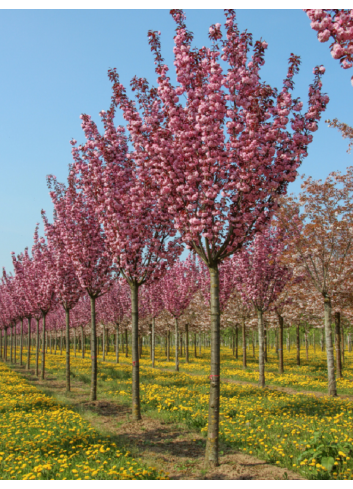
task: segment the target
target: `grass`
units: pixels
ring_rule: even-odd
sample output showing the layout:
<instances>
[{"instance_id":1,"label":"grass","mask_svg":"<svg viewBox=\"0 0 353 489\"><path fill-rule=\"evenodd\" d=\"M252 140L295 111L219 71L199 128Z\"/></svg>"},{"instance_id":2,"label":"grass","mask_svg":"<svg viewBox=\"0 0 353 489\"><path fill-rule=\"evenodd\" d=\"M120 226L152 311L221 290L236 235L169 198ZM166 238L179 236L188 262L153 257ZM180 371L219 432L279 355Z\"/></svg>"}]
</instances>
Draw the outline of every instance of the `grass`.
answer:
<instances>
[{"instance_id":1,"label":"grass","mask_svg":"<svg viewBox=\"0 0 353 489\"><path fill-rule=\"evenodd\" d=\"M251 456L257 456L270 463L296 472L307 479L352 479L353 432L353 403L350 399L319 397L299 392L295 394L272 389L261 389L252 385L241 385L234 383L221 383L220 439L223 445L232 451L241 451ZM140 361L141 403L143 415L179 424L183 430L197 431L206 437L207 427L209 382L207 377L210 351L205 350L200 358L192 358L189 365L181 363L181 372L173 372L173 362L168 363L160 350L156 364L158 368L152 369L147 355ZM304 360L301 368L295 365L294 351L286 353L285 376L276 373L277 361L275 354L270 352L266 370L267 380L274 385L322 392L326 390L324 363L324 355L319 351L314 352L309 350L309 360ZM99 361L98 398L117 402L121 405L131 404L131 358L122 357L119 365L113 364L114 357L111 353L105 362ZM243 371L240 360L234 360L229 349L222 347L222 378L257 381L256 362L250 358L248 370ZM90 381L90 360L88 354L86 359L72 357L72 378ZM47 374L64 380L65 355L49 355L47 357ZM353 394L348 382L352 373L352 354L348 353L345 360L344 379L348 383L338 382L338 391L345 394ZM111 465L104 467L100 461L101 476L109 473ZM14 384L13 395L18 398L18 388ZM56 479L65 473L54 470ZM103 443L95 440L86 442L92 445ZM113 458L109 463L116 465L120 472L120 467ZM100 478L89 473L85 477ZM27 440L18 439L17 443L22 444ZM158 478L158 473L152 471L153 477ZM86 469L79 472L81 478ZM87 392L89 385L83 384ZM74 398L70 394L67 399Z\"/></svg>"}]
</instances>

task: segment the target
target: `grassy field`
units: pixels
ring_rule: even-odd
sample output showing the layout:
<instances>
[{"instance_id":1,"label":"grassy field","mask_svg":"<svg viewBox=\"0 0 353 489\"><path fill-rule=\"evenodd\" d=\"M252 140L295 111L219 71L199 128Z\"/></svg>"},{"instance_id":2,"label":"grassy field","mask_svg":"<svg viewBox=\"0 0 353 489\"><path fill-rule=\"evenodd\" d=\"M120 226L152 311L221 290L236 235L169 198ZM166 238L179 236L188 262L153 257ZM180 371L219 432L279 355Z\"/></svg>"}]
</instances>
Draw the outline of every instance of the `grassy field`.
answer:
<instances>
[{"instance_id":1,"label":"grassy field","mask_svg":"<svg viewBox=\"0 0 353 489\"><path fill-rule=\"evenodd\" d=\"M228 450L239 451L295 472L308 479L352 479L353 463L353 400L310 395L303 392L291 393L269 388L262 390L252 385L223 382L221 386L221 416L220 427L221 441ZM6 412L6 419L1 430L3 441L14 447L28 447L31 464L25 471L27 477L56 478L69 477L76 469L75 478L112 478L116 477L149 478L162 477L157 472L140 466L138 462L130 461L130 472L123 453L112 447L107 440L97 439L97 435L86 428L80 416L69 410L70 429L55 421L63 419L62 409L53 400L36 392L17 375L7 370L10 401L0 403L17 407ZM173 362L166 362L161 351L157 352L156 368L152 369L148 353L140 360L141 402L143 415L163 419L180 425L181 429L194 431L206 436L207 424L209 382L207 377L210 351L204 350L200 358L190 358L190 364L185 364L182 357L179 373L173 372ZM276 374L277 360L275 353L269 355L266 380L272 385L285 386L295 390L326 391L324 353L309 351L309 361L302 351L302 367L295 366L294 351L286 354L285 375ZM99 362L98 397L122 405L129 405L131 401L131 358L120 357L121 363L116 365L112 354L107 356L107 362ZM222 348L222 377L226 379L257 381L256 362L249 357L248 368L243 371L240 360L234 361L229 348ZM72 378L88 389L90 380L90 355L83 359L78 355L72 358ZM47 356L47 374L56 379L64 379L65 355L53 354ZM352 394L352 353L346 355L343 379L338 381L339 394ZM31 430L26 435L22 428L28 421L25 414L31 409L35 409L35 439ZM55 451L55 440L66 435L68 442L64 452ZM99 453L99 460L93 467L91 461L84 464L85 452ZM7 461L6 470L19 477L16 467L16 453L14 450L11 464ZM44 439L47 453L54 450L50 457L44 457L51 469L45 468L43 457ZM49 416L50 423L40 424L41 416ZM108 460L104 454L109 446L112 457ZM42 403L45 415L36 407ZM34 467L39 467L43 472L39 472Z\"/></svg>"},{"instance_id":2,"label":"grassy field","mask_svg":"<svg viewBox=\"0 0 353 489\"><path fill-rule=\"evenodd\" d=\"M19 479L25 480L44 479L163 479L165 474L159 473L155 468L147 467L131 457L130 453L107 437L102 436L93 429L91 425L78 414L64 405L59 404L51 397L44 394L6 366L0 362L0 480Z\"/></svg>"}]
</instances>

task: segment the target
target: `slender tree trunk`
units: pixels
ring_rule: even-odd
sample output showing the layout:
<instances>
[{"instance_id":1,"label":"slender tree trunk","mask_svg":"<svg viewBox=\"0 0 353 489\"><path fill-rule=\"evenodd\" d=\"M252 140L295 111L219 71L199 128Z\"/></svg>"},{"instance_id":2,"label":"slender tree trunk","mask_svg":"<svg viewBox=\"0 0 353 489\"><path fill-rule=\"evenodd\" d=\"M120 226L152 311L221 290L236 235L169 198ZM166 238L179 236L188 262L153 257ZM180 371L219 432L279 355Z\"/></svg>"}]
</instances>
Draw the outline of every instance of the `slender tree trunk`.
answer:
<instances>
[{"instance_id":1,"label":"slender tree trunk","mask_svg":"<svg viewBox=\"0 0 353 489\"><path fill-rule=\"evenodd\" d=\"M96 298L91 296L90 300L91 304L91 382L90 401L97 401L97 346L96 323L96 315L95 304Z\"/></svg>"},{"instance_id":2,"label":"slender tree trunk","mask_svg":"<svg viewBox=\"0 0 353 489\"><path fill-rule=\"evenodd\" d=\"M54 353L56 356L57 348L57 332L55 329L55 340L54 349Z\"/></svg>"},{"instance_id":3,"label":"slender tree trunk","mask_svg":"<svg viewBox=\"0 0 353 489\"><path fill-rule=\"evenodd\" d=\"M330 396L337 396L336 380L335 376L334 363L334 358L332 341L331 320L331 301L329 297L324 297L325 324L326 347L327 359L328 381L328 392Z\"/></svg>"},{"instance_id":4,"label":"slender tree trunk","mask_svg":"<svg viewBox=\"0 0 353 489\"><path fill-rule=\"evenodd\" d=\"M119 323L116 323L116 342L115 346L116 356L116 362L118 365L119 361Z\"/></svg>"},{"instance_id":5,"label":"slender tree trunk","mask_svg":"<svg viewBox=\"0 0 353 489\"><path fill-rule=\"evenodd\" d=\"M200 332L199 337L199 356L201 356L202 350L202 337Z\"/></svg>"},{"instance_id":6,"label":"slender tree trunk","mask_svg":"<svg viewBox=\"0 0 353 489\"><path fill-rule=\"evenodd\" d=\"M245 318L242 318L242 339L243 357L243 368L244 370L247 366L246 347L246 335L245 322Z\"/></svg>"},{"instance_id":7,"label":"slender tree trunk","mask_svg":"<svg viewBox=\"0 0 353 489\"><path fill-rule=\"evenodd\" d=\"M76 357L76 328L73 328L74 344L74 357Z\"/></svg>"},{"instance_id":8,"label":"slender tree trunk","mask_svg":"<svg viewBox=\"0 0 353 489\"><path fill-rule=\"evenodd\" d=\"M252 347L253 355L253 359L255 359L255 332L253 329L252 334Z\"/></svg>"},{"instance_id":9,"label":"slender tree trunk","mask_svg":"<svg viewBox=\"0 0 353 489\"><path fill-rule=\"evenodd\" d=\"M138 356L140 360L142 356L142 350L143 346L142 341L143 340L142 336L139 336L138 341Z\"/></svg>"},{"instance_id":10,"label":"slender tree trunk","mask_svg":"<svg viewBox=\"0 0 353 489\"><path fill-rule=\"evenodd\" d=\"M10 362L12 365L13 361L13 328L14 327L10 326Z\"/></svg>"},{"instance_id":11,"label":"slender tree trunk","mask_svg":"<svg viewBox=\"0 0 353 489\"><path fill-rule=\"evenodd\" d=\"M36 353L35 370L35 374L38 378L39 372L39 321L40 321L37 317L36 320Z\"/></svg>"},{"instance_id":12,"label":"slender tree trunk","mask_svg":"<svg viewBox=\"0 0 353 489\"><path fill-rule=\"evenodd\" d=\"M128 333L126 328L125 331L125 345L126 355L126 359L128 356Z\"/></svg>"},{"instance_id":13,"label":"slender tree trunk","mask_svg":"<svg viewBox=\"0 0 353 489\"><path fill-rule=\"evenodd\" d=\"M308 334L306 330L305 332L305 344L306 354L306 358L307 362L309 360L309 356L308 352L309 348L308 339Z\"/></svg>"},{"instance_id":14,"label":"slender tree trunk","mask_svg":"<svg viewBox=\"0 0 353 489\"><path fill-rule=\"evenodd\" d=\"M297 322L296 327L296 337L297 355L297 365L300 366L300 334L299 325Z\"/></svg>"},{"instance_id":15,"label":"slender tree trunk","mask_svg":"<svg viewBox=\"0 0 353 489\"><path fill-rule=\"evenodd\" d=\"M150 337L149 335L150 343L150 359L152 363L152 324L149 325L150 333Z\"/></svg>"},{"instance_id":16,"label":"slender tree trunk","mask_svg":"<svg viewBox=\"0 0 353 489\"><path fill-rule=\"evenodd\" d=\"M151 345L152 363L152 368L156 367L155 366L155 319L153 316L152 320L152 324L151 337L152 338Z\"/></svg>"},{"instance_id":17,"label":"slender tree trunk","mask_svg":"<svg viewBox=\"0 0 353 489\"><path fill-rule=\"evenodd\" d=\"M238 359L238 354L239 338L239 333L238 324L236 324L235 329L235 358Z\"/></svg>"},{"instance_id":18,"label":"slender tree trunk","mask_svg":"<svg viewBox=\"0 0 353 489\"><path fill-rule=\"evenodd\" d=\"M220 315L219 286L219 272L217 266L209 267L210 278L211 334L211 364L210 387L208 422L208 430L206 450L206 467L210 469L219 465L219 422L220 400Z\"/></svg>"},{"instance_id":19,"label":"slender tree trunk","mask_svg":"<svg viewBox=\"0 0 353 489\"><path fill-rule=\"evenodd\" d=\"M336 312L334 316L335 324L335 340L336 356L336 360L337 378L342 378L342 371L341 352L341 336L340 334L341 330L340 326L341 326L340 322L341 319L340 312Z\"/></svg>"},{"instance_id":20,"label":"slender tree trunk","mask_svg":"<svg viewBox=\"0 0 353 489\"><path fill-rule=\"evenodd\" d=\"M31 344L31 317L29 317L28 320L28 335L27 342L28 340L27 351L27 360L26 369L29 370L30 368L30 362Z\"/></svg>"},{"instance_id":21,"label":"slender tree trunk","mask_svg":"<svg viewBox=\"0 0 353 489\"><path fill-rule=\"evenodd\" d=\"M189 363L189 326L187 323L185 326L185 357L186 363Z\"/></svg>"},{"instance_id":22,"label":"slender tree trunk","mask_svg":"<svg viewBox=\"0 0 353 489\"><path fill-rule=\"evenodd\" d=\"M106 330L105 325L103 325L103 329L102 346L102 361L105 362L106 344Z\"/></svg>"},{"instance_id":23,"label":"slender tree trunk","mask_svg":"<svg viewBox=\"0 0 353 489\"><path fill-rule=\"evenodd\" d=\"M264 326L263 315L262 310L257 310L258 322L258 326L259 348L259 384L258 382L259 387L264 388L265 386L265 357L264 334Z\"/></svg>"},{"instance_id":24,"label":"slender tree trunk","mask_svg":"<svg viewBox=\"0 0 353 489\"><path fill-rule=\"evenodd\" d=\"M352 344L351 333L348 333L348 351L351 352L352 350Z\"/></svg>"},{"instance_id":25,"label":"slender tree trunk","mask_svg":"<svg viewBox=\"0 0 353 489\"><path fill-rule=\"evenodd\" d=\"M284 321L282 316L280 315L278 315L279 325L279 349L278 347L279 353L279 373L282 374L283 374L284 370L283 359L283 327Z\"/></svg>"},{"instance_id":26,"label":"slender tree trunk","mask_svg":"<svg viewBox=\"0 0 353 489\"><path fill-rule=\"evenodd\" d=\"M341 360L342 367L343 369L344 363L345 345L345 340L343 327L341 322L341 356L342 362ZM15 353L16 355L16 350Z\"/></svg>"},{"instance_id":27,"label":"slender tree trunk","mask_svg":"<svg viewBox=\"0 0 353 489\"><path fill-rule=\"evenodd\" d=\"M70 383L70 348L67 347L66 350L66 392L70 392L71 388ZM69 309L65 309L66 329L66 342L68 346L69 344L70 330L70 313Z\"/></svg>"},{"instance_id":28,"label":"slender tree trunk","mask_svg":"<svg viewBox=\"0 0 353 489\"><path fill-rule=\"evenodd\" d=\"M141 419L140 407L139 376L138 334L138 286L133 283L130 284L131 294L132 318L132 417L135 421Z\"/></svg>"},{"instance_id":29,"label":"slender tree trunk","mask_svg":"<svg viewBox=\"0 0 353 489\"><path fill-rule=\"evenodd\" d=\"M178 319L179 318L175 317L175 371L179 371L179 340L178 323Z\"/></svg>"},{"instance_id":30,"label":"slender tree trunk","mask_svg":"<svg viewBox=\"0 0 353 489\"><path fill-rule=\"evenodd\" d=\"M81 351L82 349L81 354L82 358L85 358L85 340L84 335L83 326L80 327L81 331Z\"/></svg>"},{"instance_id":31,"label":"slender tree trunk","mask_svg":"<svg viewBox=\"0 0 353 489\"><path fill-rule=\"evenodd\" d=\"M320 342L321 350L323 353L324 349L324 343L325 345L324 336L324 329L321 329L321 335Z\"/></svg>"},{"instance_id":32,"label":"slender tree trunk","mask_svg":"<svg viewBox=\"0 0 353 489\"><path fill-rule=\"evenodd\" d=\"M197 337L195 332L194 335L194 358L197 358Z\"/></svg>"},{"instance_id":33,"label":"slender tree trunk","mask_svg":"<svg viewBox=\"0 0 353 489\"><path fill-rule=\"evenodd\" d=\"M170 332L168 329L167 334L167 362L170 362Z\"/></svg>"},{"instance_id":34,"label":"slender tree trunk","mask_svg":"<svg viewBox=\"0 0 353 489\"><path fill-rule=\"evenodd\" d=\"M21 319L20 332L20 351L19 353L20 357L19 362L20 360L20 366L22 366L23 360L22 361L23 349L23 319Z\"/></svg>"},{"instance_id":35,"label":"slender tree trunk","mask_svg":"<svg viewBox=\"0 0 353 489\"><path fill-rule=\"evenodd\" d=\"M268 360L268 349L267 332L267 326L263 320L264 336L264 361L267 362Z\"/></svg>"},{"instance_id":36,"label":"slender tree trunk","mask_svg":"<svg viewBox=\"0 0 353 489\"><path fill-rule=\"evenodd\" d=\"M4 357L6 363L7 361L7 328L5 328L4 331Z\"/></svg>"},{"instance_id":37,"label":"slender tree trunk","mask_svg":"<svg viewBox=\"0 0 353 489\"><path fill-rule=\"evenodd\" d=\"M17 339L16 328L16 324L14 327L14 362L16 365L17 361L16 357L17 343Z\"/></svg>"},{"instance_id":38,"label":"slender tree trunk","mask_svg":"<svg viewBox=\"0 0 353 489\"><path fill-rule=\"evenodd\" d=\"M41 362L41 379L43 380L45 377L45 366L46 346L46 317L47 313L42 313L42 343Z\"/></svg>"},{"instance_id":39,"label":"slender tree trunk","mask_svg":"<svg viewBox=\"0 0 353 489\"><path fill-rule=\"evenodd\" d=\"M63 332L64 331L60 330L60 355L62 355L63 343Z\"/></svg>"}]
</instances>

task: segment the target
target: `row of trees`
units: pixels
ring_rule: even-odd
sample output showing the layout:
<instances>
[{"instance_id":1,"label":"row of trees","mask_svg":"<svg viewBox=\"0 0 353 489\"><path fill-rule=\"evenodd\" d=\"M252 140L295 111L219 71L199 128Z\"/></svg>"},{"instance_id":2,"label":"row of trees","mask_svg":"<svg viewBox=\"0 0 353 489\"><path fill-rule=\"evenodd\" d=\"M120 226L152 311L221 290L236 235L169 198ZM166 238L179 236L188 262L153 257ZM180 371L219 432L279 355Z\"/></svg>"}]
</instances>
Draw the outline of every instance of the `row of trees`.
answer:
<instances>
[{"instance_id":1,"label":"row of trees","mask_svg":"<svg viewBox=\"0 0 353 489\"><path fill-rule=\"evenodd\" d=\"M279 203L287 190L288 183L294 181L329 98L322 91L321 77L326 70L321 66L314 69L314 80L309 89L308 109L304 113L302 101L292 96L295 75L299 70L300 58L291 54L287 73L280 92L260 79L267 43L256 41L251 54L252 35L238 31L234 10L225 10L225 38L219 23L209 29L211 48L192 49L193 34L186 29L184 12L174 9L171 14L176 24L174 52L177 86L173 86L161 54L159 33L150 30L148 36L156 67L157 88L149 87L147 80L135 77L130 84L136 101L130 99L114 68L108 74L113 86L112 101L108 111L101 111L102 134L89 115L81 115L86 142L77 146L76 140L71 140L73 160L66 185L57 182L53 175L47 178L54 209L54 218L51 224L43 211L46 239L40 238L36 229L31 257L27 250L13 258L15 276L4 274L1 290L1 326L5 332L15 324L42 320L42 377L45 370L45 336L49 311L59 305L65 313L67 346L70 334L70 315L83 301L83 293L89 298L92 366L91 399L95 401L97 393L97 300L125 301L122 284L116 285L117 276L122 277L130 291L132 350L132 407L134 420L140 419L139 382L139 317L143 303L140 291L145 290L153 330L162 308L174 318L176 340L178 346L178 320L200 290L209 307L208 318L200 323L209 325L211 338L211 365L209 415L206 464L218 465L218 448L221 314L225 315L230 302L240 318L252 306L258 318L260 385L264 385L263 314L270 311L276 301L280 301L276 312L282 325L287 298L280 299L287 287L296 288L304 270L325 299L325 321L330 393L336 395L329 329L332 294L312 280L312 265L305 262L311 244L305 245L306 219L292 202ZM289 263L287 236L298 250L296 267ZM178 260L184 245L199 258L198 266L191 257L183 263ZM113 124L117 108L121 110L127 123L126 128ZM285 217L284 212L292 213L290 222ZM238 300L228 301L236 293ZM321 258L315 255L310 264ZM31 330L28 326L29 346Z\"/></svg>"}]
</instances>

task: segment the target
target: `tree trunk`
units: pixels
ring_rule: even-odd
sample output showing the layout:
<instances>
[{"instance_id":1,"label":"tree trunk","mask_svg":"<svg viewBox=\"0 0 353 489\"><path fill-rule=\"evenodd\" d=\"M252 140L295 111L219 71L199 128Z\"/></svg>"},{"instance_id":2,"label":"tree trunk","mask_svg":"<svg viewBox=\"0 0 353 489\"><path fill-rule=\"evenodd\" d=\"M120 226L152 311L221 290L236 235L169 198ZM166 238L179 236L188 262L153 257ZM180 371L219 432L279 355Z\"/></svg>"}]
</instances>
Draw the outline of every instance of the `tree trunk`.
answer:
<instances>
[{"instance_id":1,"label":"tree trunk","mask_svg":"<svg viewBox=\"0 0 353 489\"><path fill-rule=\"evenodd\" d=\"M20 366L22 366L22 362L23 348L23 319L21 319L20 332L20 354L19 352L20 358Z\"/></svg>"},{"instance_id":2,"label":"tree trunk","mask_svg":"<svg viewBox=\"0 0 353 489\"><path fill-rule=\"evenodd\" d=\"M152 364L152 368L156 367L155 366L155 319L153 316L152 321L152 328L151 335L152 339L151 344Z\"/></svg>"},{"instance_id":3,"label":"tree trunk","mask_svg":"<svg viewBox=\"0 0 353 489\"><path fill-rule=\"evenodd\" d=\"M340 325L341 327L340 321L341 319L340 312L336 312L334 316L335 324L335 340L336 356L336 360L337 378L342 378L342 371L341 352L341 336L340 334L341 330Z\"/></svg>"},{"instance_id":4,"label":"tree trunk","mask_svg":"<svg viewBox=\"0 0 353 489\"><path fill-rule=\"evenodd\" d=\"M327 359L328 381L328 392L330 396L337 396L337 392L335 375L334 364L334 358L332 341L331 320L331 301L329 297L324 297L325 324L326 347Z\"/></svg>"},{"instance_id":5,"label":"tree trunk","mask_svg":"<svg viewBox=\"0 0 353 489\"><path fill-rule=\"evenodd\" d=\"M6 363L7 361L7 328L5 328L4 331L4 359Z\"/></svg>"},{"instance_id":6,"label":"tree trunk","mask_svg":"<svg viewBox=\"0 0 353 489\"><path fill-rule=\"evenodd\" d=\"M213 267L209 267L210 279L211 333L211 364L210 387L208 422L208 430L206 450L206 467L210 469L219 465L219 422L220 400L220 312L219 289L219 272L217 266Z\"/></svg>"},{"instance_id":7,"label":"tree trunk","mask_svg":"<svg viewBox=\"0 0 353 489\"><path fill-rule=\"evenodd\" d=\"M38 378L39 372L39 319L36 318L36 355L35 370L35 374Z\"/></svg>"},{"instance_id":8,"label":"tree trunk","mask_svg":"<svg viewBox=\"0 0 353 489\"><path fill-rule=\"evenodd\" d=\"M300 335L299 324L296 324L296 337L297 355L297 365L300 366Z\"/></svg>"},{"instance_id":9,"label":"tree trunk","mask_svg":"<svg viewBox=\"0 0 353 489\"><path fill-rule=\"evenodd\" d=\"M70 392L70 348L66 348L66 392ZM70 313L69 309L65 309L66 329L66 341L67 345L69 344L70 328Z\"/></svg>"},{"instance_id":10,"label":"tree trunk","mask_svg":"<svg viewBox=\"0 0 353 489\"><path fill-rule=\"evenodd\" d=\"M45 337L46 331L46 317L47 313L42 313L42 341L41 370L41 379L43 380L45 377L45 365L46 347L46 335Z\"/></svg>"},{"instance_id":11,"label":"tree trunk","mask_svg":"<svg viewBox=\"0 0 353 489\"><path fill-rule=\"evenodd\" d=\"M170 332L168 329L167 334L167 362L170 362Z\"/></svg>"},{"instance_id":12,"label":"tree trunk","mask_svg":"<svg viewBox=\"0 0 353 489\"><path fill-rule=\"evenodd\" d=\"M84 335L83 326L80 327L81 331L81 354L82 358L85 358L85 340Z\"/></svg>"},{"instance_id":13,"label":"tree trunk","mask_svg":"<svg viewBox=\"0 0 353 489\"><path fill-rule=\"evenodd\" d=\"M185 326L185 357L186 363L189 363L189 331L188 329L189 327L187 323Z\"/></svg>"},{"instance_id":14,"label":"tree trunk","mask_svg":"<svg viewBox=\"0 0 353 489\"><path fill-rule=\"evenodd\" d=\"M104 324L103 326L103 334L102 343L103 341L102 348L102 361L105 362L106 346L106 329Z\"/></svg>"},{"instance_id":15,"label":"tree trunk","mask_svg":"<svg viewBox=\"0 0 353 489\"><path fill-rule=\"evenodd\" d=\"M119 361L119 325L120 324L116 323L116 342L115 346L116 356L116 362L118 365Z\"/></svg>"},{"instance_id":16,"label":"tree trunk","mask_svg":"<svg viewBox=\"0 0 353 489\"><path fill-rule=\"evenodd\" d=\"M235 331L235 358L238 359L238 351L239 339L239 335L238 324L236 324Z\"/></svg>"},{"instance_id":17,"label":"tree trunk","mask_svg":"<svg viewBox=\"0 0 353 489\"><path fill-rule=\"evenodd\" d=\"M252 334L252 347L253 355L253 359L255 359L255 332L253 329Z\"/></svg>"},{"instance_id":18,"label":"tree trunk","mask_svg":"<svg viewBox=\"0 0 353 489\"><path fill-rule=\"evenodd\" d=\"M306 330L305 332L305 344L306 354L306 358L307 362L309 360L309 356L308 352L309 348L308 339L308 334Z\"/></svg>"},{"instance_id":19,"label":"tree trunk","mask_svg":"<svg viewBox=\"0 0 353 489\"><path fill-rule=\"evenodd\" d=\"M175 371L179 371L179 347L178 349L179 343L178 324L178 319L179 318L175 317Z\"/></svg>"},{"instance_id":20,"label":"tree trunk","mask_svg":"<svg viewBox=\"0 0 353 489\"><path fill-rule=\"evenodd\" d=\"M73 328L74 342L74 357L76 357L76 328Z\"/></svg>"},{"instance_id":21,"label":"tree trunk","mask_svg":"<svg viewBox=\"0 0 353 489\"><path fill-rule=\"evenodd\" d=\"M134 283L130 283L131 295L132 319L132 419L135 421L141 419L140 407L139 384L139 363L138 340L138 286ZM126 331L126 340L127 338L127 329Z\"/></svg>"},{"instance_id":22,"label":"tree trunk","mask_svg":"<svg viewBox=\"0 0 353 489\"><path fill-rule=\"evenodd\" d=\"M55 340L54 349L54 353L56 356L57 346L57 332L55 329Z\"/></svg>"},{"instance_id":23,"label":"tree trunk","mask_svg":"<svg viewBox=\"0 0 353 489\"><path fill-rule=\"evenodd\" d=\"M62 355L63 343L63 332L64 331L60 330L60 355Z\"/></svg>"},{"instance_id":24,"label":"tree trunk","mask_svg":"<svg viewBox=\"0 0 353 489\"><path fill-rule=\"evenodd\" d=\"M267 326L262 318L263 323L264 337L264 361L267 362L268 360L268 349L267 332Z\"/></svg>"},{"instance_id":25,"label":"tree trunk","mask_svg":"<svg viewBox=\"0 0 353 489\"><path fill-rule=\"evenodd\" d=\"M93 401L97 400L97 345L96 324L96 316L95 305L96 297L90 297L91 307L91 383L90 400Z\"/></svg>"},{"instance_id":26,"label":"tree trunk","mask_svg":"<svg viewBox=\"0 0 353 489\"><path fill-rule=\"evenodd\" d=\"M194 358L197 358L197 336L195 332L194 335Z\"/></svg>"},{"instance_id":27,"label":"tree trunk","mask_svg":"<svg viewBox=\"0 0 353 489\"><path fill-rule=\"evenodd\" d=\"M125 330L125 348L126 358L128 358L128 333L126 328Z\"/></svg>"},{"instance_id":28,"label":"tree trunk","mask_svg":"<svg viewBox=\"0 0 353 489\"><path fill-rule=\"evenodd\" d=\"M246 349L246 337L245 322L245 318L242 318L242 339L243 357L243 368L244 370L247 366Z\"/></svg>"},{"instance_id":29,"label":"tree trunk","mask_svg":"<svg viewBox=\"0 0 353 489\"><path fill-rule=\"evenodd\" d=\"M264 388L265 386L265 356L264 333L264 327L263 314L261 309L257 310L258 322L258 326L259 348L259 384L258 382L259 387Z\"/></svg>"},{"instance_id":30,"label":"tree trunk","mask_svg":"<svg viewBox=\"0 0 353 489\"><path fill-rule=\"evenodd\" d=\"M279 326L279 346L278 350L279 354L278 361L279 359L279 373L282 374L283 374L284 370L283 359L283 327L284 321L282 316L278 314Z\"/></svg>"},{"instance_id":31,"label":"tree trunk","mask_svg":"<svg viewBox=\"0 0 353 489\"><path fill-rule=\"evenodd\" d=\"M13 361L13 328L14 327L10 326L10 362L12 365Z\"/></svg>"},{"instance_id":32,"label":"tree trunk","mask_svg":"<svg viewBox=\"0 0 353 489\"><path fill-rule=\"evenodd\" d=\"M344 363L345 345L345 343L344 330L342 324L341 322L341 366L343 370Z\"/></svg>"},{"instance_id":33,"label":"tree trunk","mask_svg":"<svg viewBox=\"0 0 353 489\"><path fill-rule=\"evenodd\" d=\"M18 363L17 362L16 359L17 339L16 328L16 324L14 327L14 364Z\"/></svg>"}]
</instances>

